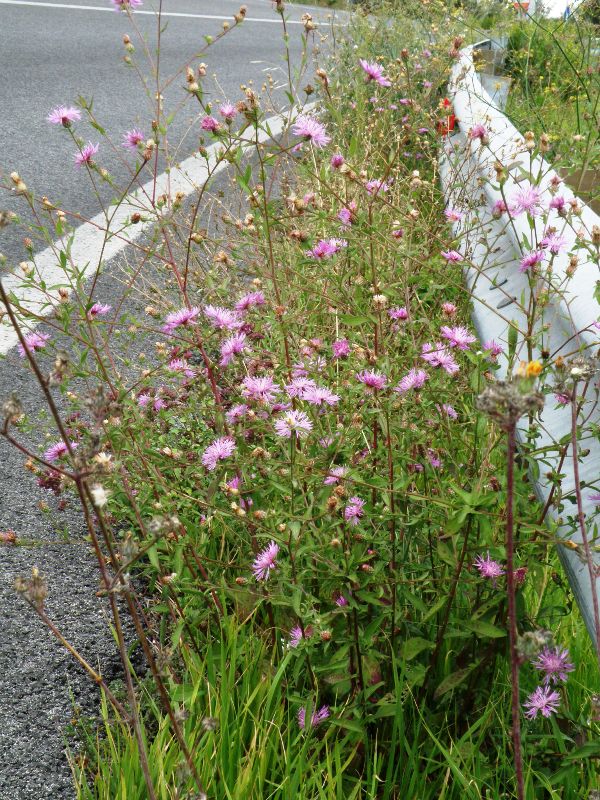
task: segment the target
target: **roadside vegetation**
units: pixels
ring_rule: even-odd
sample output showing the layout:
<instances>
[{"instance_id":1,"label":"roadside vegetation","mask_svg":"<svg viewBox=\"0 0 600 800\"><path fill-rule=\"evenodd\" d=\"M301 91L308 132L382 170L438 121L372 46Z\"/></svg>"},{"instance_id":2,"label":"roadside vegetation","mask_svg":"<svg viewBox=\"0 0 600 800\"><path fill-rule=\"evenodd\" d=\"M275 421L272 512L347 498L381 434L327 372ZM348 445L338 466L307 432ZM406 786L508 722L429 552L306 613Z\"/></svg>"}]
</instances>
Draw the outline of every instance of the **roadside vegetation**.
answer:
<instances>
[{"instance_id":1,"label":"roadside vegetation","mask_svg":"<svg viewBox=\"0 0 600 800\"><path fill-rule=\"evenodd\" d=\"M101 688L100 718L77 720L70 757L79 800L275 799L594 798L599 792L600 683L597 656L557 560L556 537L534 492L536 416L544 403L572 403L576 414L588 411L568 364L517 358L512 332L501 342L478 342L462 271L466 262L450 226L465 210L447 207L438 184L438 149L447 129L446 84L465 37L478 26L477 18L447 13L445 3L410 1L395 15L383 4L344 29L324 30L305 20L303 75L290 74L290 109L283 137L269 135L269 89L247 88L237 98L219 97L202 61L181 68L181 95L198 108L199 152L213 173L225 161L231 177L230 192L142 198L120 235L146 219L155 227L132 249L123 273L123 306L109 307L69 260L72 219L28 192L25 175L6 179L41 222L29 235L56 241L65 285L46 289L56 312L34 331L7 297L7 313L20 335L20 367L35 370L55 428L53 441L29 451L22 438L37 422L25 418L16 396L4 402L2 435L23 449L29 471L61 502L82 504L124 668L122 680L106 685L94 666L82 664ZM72 136L78 162L94 182L112 180L102 169L102 146L87 140L103 133L89 106L82 102L51 113L58 135ZM170 111L154 105L154 126L125 132L134 186L149 180L167 146ZM523 42L513 33L512 55L520 96L555 97L522 61ZM47 588L42 571L22 578L17 589L43 619ZM144 75L156 68L149 49L127 36L123 55ZM515 425L522 415L532 425L531 447L515 450ZM578 527L572 501L557 488L555 499ZM233 40L245 14L241 10L225 35ZM502 359L512 378L505 384L495 380ZM128 0L122 12L134 17L139 1ZM40 288L34 268L23 279ZM588 119L587 137L598 135Z\"/></svg>"}]
</instances>

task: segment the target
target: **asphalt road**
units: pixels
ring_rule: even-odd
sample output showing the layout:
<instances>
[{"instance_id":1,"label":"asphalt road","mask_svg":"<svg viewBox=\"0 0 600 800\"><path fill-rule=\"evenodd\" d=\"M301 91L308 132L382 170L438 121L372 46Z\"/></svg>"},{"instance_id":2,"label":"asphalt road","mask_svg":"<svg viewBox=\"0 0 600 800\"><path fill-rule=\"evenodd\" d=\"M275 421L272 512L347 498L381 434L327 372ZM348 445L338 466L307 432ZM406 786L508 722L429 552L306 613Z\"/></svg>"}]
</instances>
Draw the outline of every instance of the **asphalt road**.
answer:
<instances>
[{"instance_id":1,"label":"asphalt road","mask_svg":"<svg viewBox=\"0 0 600 800\"><path fill-rule=\"evenodd\" d=\"M24 457L1 441L0 446L0 533L13 529L20 543L0 547L0 800L73 800L74 792L64 750L64 732L76 704L89 714L96 711L96 694L92 685L12 588L16 577L29 575L34 564L49 578L48 613L69 640L109 678L119 672L105 604L97 597L98 575L74 500L65 511L57 510L56 498L37 486L23 466ZM74 146L66 131L49 125L45 118L53 106L74 103L79 93L94 100L94 112L117 146L113 151L103 143L96 160L120 181L127 176L126 153L118 146L123 132L137 125L148 134L154 109L140 90L135 73L123 63L122 34L134 35L130 21L122 14L100 10L110 5L109 0L78 0L32 4L0 0L0 170L17 170L36 193L46 195L63 207L91 217L100 210L100 200L90 192L87 178L73 163ZM287 102L283 93L285 78L279 25L251 20L276 18L271 0L247 0L248 20L202 57L208 66L207 86L211 85L215 100L235 101L241 97L240 84L253 80L259 90L269 69L277 86L273 102L281 107ZM231 18L240 5L232 0L164 0L164 11L197 16L165 17L166 27L162 34L161 75L167 77L200 50L205 34L215 35L221 28L221 21L205 17ZM16 390L33 422L40 417L39 391L14 349L0 360L0 402ZM188 103L171 129L171 141L178 144L177 158L181 161L197 148L199 139L197 113ZM26 257L17 228L0 228L0 248L11 267ZM119 264L109 263L98 287L98 297L107 304L120 292L114 278ZM150 41L157 25L153 16L137 14L134 21ZM185 96L182 77L164 94L167 109ZM290 48L295 62L300 52L301 25L290 25ZM31 443L38 449L44 442L44 425L31 431ZM234 200L224 171L215 188ZM0 208L17 208L14 197L0 191ZM298 20L306 8L289 6L290 18ZM82 134L96 142L98 135L81 127ZM209 80L213 72L218 73L218 86Z\"/></svg>"}]
</instances>

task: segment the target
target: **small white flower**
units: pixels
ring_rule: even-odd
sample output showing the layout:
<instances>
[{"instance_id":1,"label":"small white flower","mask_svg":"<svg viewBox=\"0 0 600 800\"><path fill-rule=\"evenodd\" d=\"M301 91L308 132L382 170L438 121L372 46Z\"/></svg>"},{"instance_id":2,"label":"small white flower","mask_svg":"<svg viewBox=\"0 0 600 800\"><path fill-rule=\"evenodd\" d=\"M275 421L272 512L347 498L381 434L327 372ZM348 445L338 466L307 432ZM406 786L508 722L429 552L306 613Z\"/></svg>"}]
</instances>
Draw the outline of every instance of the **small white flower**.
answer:
<instances>
[{"instance_id":1,"label":"small white flower","mask_svg":"<svg viewBox=\"0 0 600 800\"><path fill-rule=\"evenodd\" d=\"M100 485L96 484L90 488L91 493L93 502L96 507L100 508L106 505L110 492Z\"/></svg>"}]
</instances>

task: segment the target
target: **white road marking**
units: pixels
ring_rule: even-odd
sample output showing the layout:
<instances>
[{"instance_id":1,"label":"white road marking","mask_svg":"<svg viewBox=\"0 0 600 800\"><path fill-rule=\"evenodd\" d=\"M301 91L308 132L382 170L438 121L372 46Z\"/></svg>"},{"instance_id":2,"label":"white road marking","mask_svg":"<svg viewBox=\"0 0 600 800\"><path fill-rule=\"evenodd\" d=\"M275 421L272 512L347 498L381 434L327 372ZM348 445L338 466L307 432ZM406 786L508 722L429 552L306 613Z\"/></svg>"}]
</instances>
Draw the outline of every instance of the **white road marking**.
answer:
<instances>
[{"instance_id":1,"label":"white road marking","mask_svg":"<svg viewBox=\"0 0 600 800\"><path fill-rule=\"evenodd\" d=\"M99 11L106 11L114 14L117 13L113 7L109 6L92 6L63 3L44 2L41 0L0 0L0 4L5 5L28 6L76 10ZM161 17L191 18L224 21L230 21L231 14L216 15L180 12L163 12ZM281 21L278 15L273 18L262 18L246 17L244 22L253 23L271 23L281 25ZM145 15L156 16L156 12L148 10L136 9L133 13L136 15ZM287 24L303 25L302 21L288 19Z\"/></svg>"},{"instance_id":2,"label":"white road marking","mask_svg":"<svg viewBox=\"0 0 600 800\"><path fill-rule=\"evenodd\" d=\"M103 263L107 262L157 222L154 213L146 222L124 228L128 223L131 214L137 212L152 211L147 198L152 196L154 189L154 181L150 180L117 207L113 205L108 208L108 215L112 217L108 235L106 215L102 212L76 229L70 251L70 261L77 266L83 277L92 275L97 268L101 252ZM44 282L47 292L25 284L22 275L11 274L1 279L5 290L25 310L39 317L49 317L58 303L58 286L69 287L69 280L60 265L57 252L65 249L65 243L57 242L53 247L49 247L34 256L36 283ZM223 147L219 141L207 147L208 158L204 159L197 154L191 156L169 171L161 174L156 180L156 196L166 193L173 198L176 192L181 192L186 196L203 186L210 177L223 169L229 163L225 161L218 162L217 151ZM266 141L281 134L286 125L287 115L281 114L265 120L259 133L259 141ZM18 343L17 335L5 316L4 320L0 321L0 355L5 354ZM30 330L40 324L40 320L27 319L23 324ZM249 143L244 149L251 149L254 145ZM305 112L315 104L305 107Z\"/></svg>"}]
</instances>

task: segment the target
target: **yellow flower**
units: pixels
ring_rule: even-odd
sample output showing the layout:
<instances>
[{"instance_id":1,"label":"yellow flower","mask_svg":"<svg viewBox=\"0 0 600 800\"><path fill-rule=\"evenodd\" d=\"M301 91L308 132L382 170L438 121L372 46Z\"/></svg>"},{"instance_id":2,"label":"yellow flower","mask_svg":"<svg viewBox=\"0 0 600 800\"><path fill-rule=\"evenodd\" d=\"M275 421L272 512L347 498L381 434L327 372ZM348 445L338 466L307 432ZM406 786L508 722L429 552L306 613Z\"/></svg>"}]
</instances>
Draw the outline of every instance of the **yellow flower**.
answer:
<instances>
[{"instance_id":1,"label":"yellow flower","mask_svg":"<svg viewBox=\"0 0 600 800\"><path fill-rule=\"evenodd\" d=\"M535 377L539 376L543 369L542 365L539 361L535 360L531 361L527 364L526 371L526 377Z\"/></svg>"}]
</instances>

